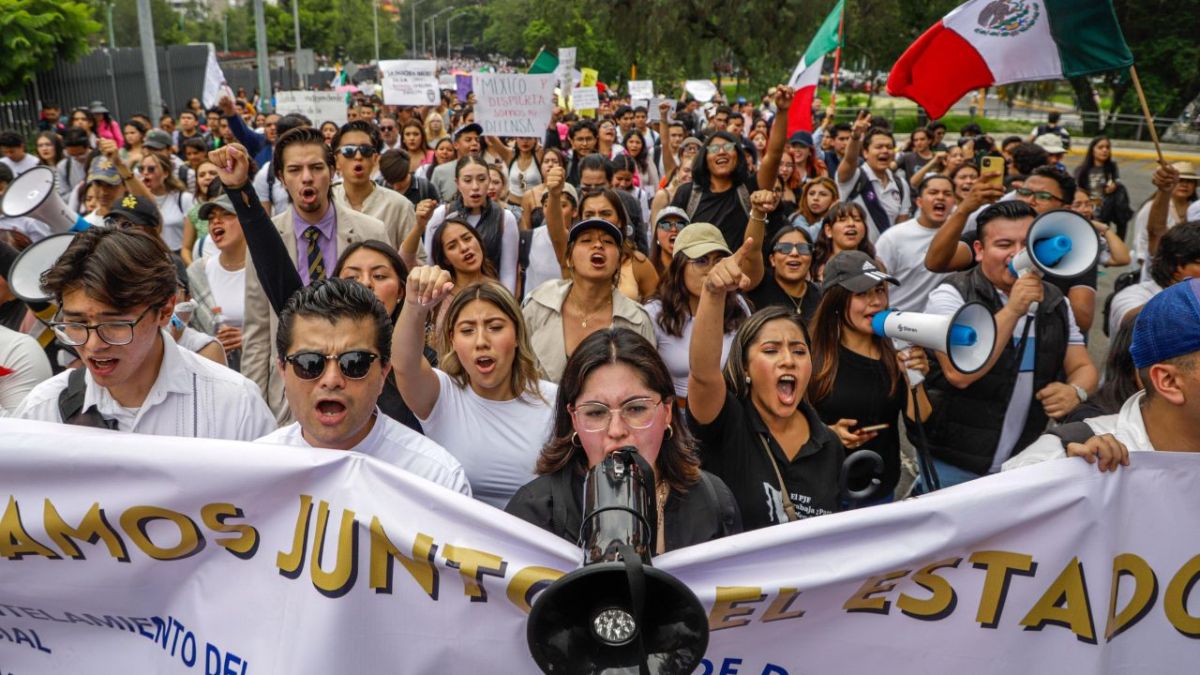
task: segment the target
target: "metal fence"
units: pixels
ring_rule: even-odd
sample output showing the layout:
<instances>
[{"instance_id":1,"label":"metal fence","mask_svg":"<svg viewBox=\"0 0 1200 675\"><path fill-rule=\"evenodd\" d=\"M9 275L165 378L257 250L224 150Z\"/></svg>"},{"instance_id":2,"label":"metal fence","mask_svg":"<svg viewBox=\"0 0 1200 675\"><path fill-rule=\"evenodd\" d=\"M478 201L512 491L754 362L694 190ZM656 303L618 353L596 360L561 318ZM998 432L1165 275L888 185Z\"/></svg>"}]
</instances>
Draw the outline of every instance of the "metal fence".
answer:
<instances>
[{"instance_id":1,"label":"metal fence","mask_svg":"<svg viewBox=\"0 0 1200 675\"><path fill-rule=\"evenodd\" d=\"M73 107L86 106L93 100L103 101L116 120L124 121L137 112L148 114L156 123L159 112L149 109L140 48L98 48L73 64L58 59L53 69L39 74L26 88L23 99L0 104L0 127L16 129L31 135L35 130L41 104L50 101L60 106L66 116ZM157 48L160 88L165 108L173 114L184 108L188 100L202 95L209 47L208 43ZM257 71L253 66L229 65L221 67L232 89L243 87L249 92L258 88ZM300 81L288 65L271 69L271 80L286 85Z\"/></svg>"}]
</instances>

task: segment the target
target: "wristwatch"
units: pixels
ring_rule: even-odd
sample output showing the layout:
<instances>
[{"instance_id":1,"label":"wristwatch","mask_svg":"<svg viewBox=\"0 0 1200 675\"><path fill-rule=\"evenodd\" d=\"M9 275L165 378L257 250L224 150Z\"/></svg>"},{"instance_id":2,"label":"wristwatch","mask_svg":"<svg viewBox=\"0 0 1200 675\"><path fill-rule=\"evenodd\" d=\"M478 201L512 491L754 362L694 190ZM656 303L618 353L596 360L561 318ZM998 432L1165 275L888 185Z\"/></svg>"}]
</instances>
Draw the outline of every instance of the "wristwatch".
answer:
<instances>
[{"instance_id":1,"label":"wristwatch","mask_svg":"<svg viewBox=\"0 0 1200 675\"><path fill-rule=\"evenodd\" d=\"M1069 386L1073 387L1081 403L1088 401L1088 394L1085 389L1078 385L1073 384Z\"/></svg>"}]
</instances>

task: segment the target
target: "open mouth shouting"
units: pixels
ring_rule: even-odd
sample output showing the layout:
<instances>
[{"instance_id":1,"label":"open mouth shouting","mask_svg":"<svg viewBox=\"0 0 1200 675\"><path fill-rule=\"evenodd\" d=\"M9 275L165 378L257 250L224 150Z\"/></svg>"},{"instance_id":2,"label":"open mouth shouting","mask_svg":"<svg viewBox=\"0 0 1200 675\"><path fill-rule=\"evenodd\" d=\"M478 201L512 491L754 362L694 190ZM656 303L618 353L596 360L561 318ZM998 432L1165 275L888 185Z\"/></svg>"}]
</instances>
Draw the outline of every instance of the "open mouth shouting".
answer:
<instances>
[{"instance_id":1,"label":"open mouth shouting","mask_svg":"<svg viewBox=\"0 0 1200 675\"><path fill-rule=\"evenodd\" d=\"M93 377L100 378L111 375L119 364L120 359L114 358L104 358L88 357L86 361Z\"/></svg>"},{"instance_id":2,"label":"open mouth shouting","mask_svg":"<svg viewBox=\"0 0 1200 675\"><path fill-rule=\"evenodd\" d=\"M495 370L497 363L496 359L493 356L482 355L475 358L474 363L476 368L481 375L487 375L493 373Z\"/></svg>"},{"instance_id":3,"label":"open mouth shouting","mask_svg":"<svg viewBox=\"0 0 1200 675\"><path fill-rule=\"evenodd\" d=\"M347 413L347 407L344 402L336 399L328 398L318 399L315 407L317 414L317 420L321 425L330 427L338 425L345 420Z\"/></svg>"},{"instance_id":4,"label":"open mouth shouting","mask_svg":"<svg viewBox=\"0 0 1200 675\"><path fill-rule=\"evenodd\" d=\"M934 217L941 219L946 217L949 212L949 207L947 203L943 201L938 201L933 203L931 210L932 210Z\"/></svg>"},{"instance_id":5,"label":"open mouth shouting","mask_svg":"<svg viewBox=\"0 0 1200 675\"><path fill-rule=\"evenodd\" d=\"M607 256L602 252L598 251L592 253L590 256L589 261L593 268L600 270L604 268L607 264Z\"/></svg>"},{"instance_id":6,"label":"open mouth shouting","mask_svg":"<svg viewBox=\"0 0 1200 675\"><path fill-rule=\"evenodd\" d=\"M225 228L222 226L210 224L209 233L213 243L219 246L224 240L226 232Z\"/></svg>"},{"instance_id":7,"label":"open mouth shouting","mask_svg":"<svg viewBox=\"0 0 1200 675\"><path fill-rule=\"evenodd\" d=\"M309 186L305 186L300 191L299 195L300 199L299 200L302 207L312 207L316 205L318 196L317 190L313 187Z\"/></svg>"},{"instance_id":8,"label":"open mouth shouting","mask_svg":"<svg viewBox=\"0 0 1200 675\"><path fill-rule=\"evenodd\" d=\"M796 405L798 401L797 388L797 381L795 376L790 374L781 375L777 381L776 386L777 395L781 403L787 406L792 406Z\"/></svg>"}]
</instances>

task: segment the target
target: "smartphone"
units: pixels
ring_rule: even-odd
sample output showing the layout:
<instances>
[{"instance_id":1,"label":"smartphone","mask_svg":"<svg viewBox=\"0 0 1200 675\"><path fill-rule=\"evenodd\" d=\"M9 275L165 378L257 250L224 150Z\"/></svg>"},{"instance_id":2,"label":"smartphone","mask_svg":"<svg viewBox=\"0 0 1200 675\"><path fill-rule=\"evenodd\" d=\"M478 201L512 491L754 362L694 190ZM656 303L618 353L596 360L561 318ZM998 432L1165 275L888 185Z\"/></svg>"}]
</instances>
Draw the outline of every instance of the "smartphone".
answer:
<instances>
[{"instance_id":1,"label":"smartphone","mask_svg":"<svg viewBox=\"0 0 1200 675\"><path fill-rule=\"evenodd\" d=\"M890 425L885 423L861 428L855 430L855 433L859 433L874 432L883 430L888 428Z\"/></svg>"},{"instance_id":2,"label":"smartphone","mask_svg":"<svg viewBox=\"0 0 1200 675\"><path fill-rule=\"evenodd\" d=\"M1005 161L1003 157L989 156L985 156L982 160L982 173L993 173L997 174L995 177L988 179L988 182L997 186L1002 185L1003 178L1005 171Z\"/></svg>"}]
</instances>

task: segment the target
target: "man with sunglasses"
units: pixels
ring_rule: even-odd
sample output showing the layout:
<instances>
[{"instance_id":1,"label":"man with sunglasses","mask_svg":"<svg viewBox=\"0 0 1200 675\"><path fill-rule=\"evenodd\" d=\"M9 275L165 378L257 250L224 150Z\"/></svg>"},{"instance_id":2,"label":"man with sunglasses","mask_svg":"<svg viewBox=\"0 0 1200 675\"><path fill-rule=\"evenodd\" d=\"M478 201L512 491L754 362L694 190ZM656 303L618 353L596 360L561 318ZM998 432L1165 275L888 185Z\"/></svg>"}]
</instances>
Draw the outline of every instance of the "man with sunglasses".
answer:
<instances>
[{"instance_id":1,"label":"man with sunglasses","mask_svg":"<svg viewBox=\"0 0 1200 675\"><path fill-rule=\"evenodd\" d=\"M260 438L259 442L303 447L359 451L470 497L471 490L461 464L438 444L380 412L376 404L392 366L388 360L391 349L392 325L384 307L369 289L353 281L336 278L317 281L292 295L280 315L276 344L279 357L276 366L284 382L287 399L297 421Z\"/></svg>"},{"instance_id":2,"label":"man with sunglasses","mask_svg":"<svg viewBox=\"0 0 1200 675\"><path fill-rule=\"evenodd\" d=\"M35 387L15 413L15 417L150 434L244 440L258 438L275 427L271 414L253 383L235 372L177 346L165 329L172 316L177 282L176 271L165 243L143 231L93 227L79 234L42 279L42 287L62 309L51 325L58 342L76 349L84 368L65 371Z\"/></svg>"},{"instance_id":3,"label":"man with sunglasses","mask_svg":"<svg viewBox=\"0 0 1200 675\"><path fill-rule=\"evenodd\" d=\"M338 207L363 213L381 221L387 233L388 242L393 248L397 247L416 226L415 210L412 202L398 192L379 187L374 180L383 144L379 131L373 123L360 120L343 125L333 139L336 165L342 181L333 185L333 195Z\"/></svg>"},{"instance_id":4,"label":"man with sunglasses","mask_svg":"<svg viewBox=\"0 0 1200 675\"><path fill-rule=\"evenodd\" d=\"M393 150L403 150L404 148L399 132L400 127L395 115L391 113L387 113L382 116L378 126L383 143L380 153Z\"/></svg>"},{"instance_id":5,"label":"man with sunglasses","mask_svg":"<svg viewBox=\"0 0 1200 675\"><path fill-rule=\"evenodd\" d=\"M311 127L297 127L281 135L275 147L271 170L287 189L290 208L272 219L267 214L250 182L249 163L245 148L235 144L210 152L209 159L214 165L236 211L249 247L245 292L245 316L241 372L258 385L279 422L291 421L279 375L273 365L277 357L273 352L277 321L262 286L283 278L282 267L291 264L304 285L331 274L341 251L353 243L373 239L386 242L390 239L382 223L373 217L355 212L330 197L334 158L320 131ZM275 237L281 238L290 259L254 256L257 240L268 249L279 244Z\"/></svg>"}]
</instances>

